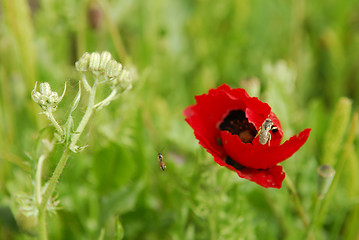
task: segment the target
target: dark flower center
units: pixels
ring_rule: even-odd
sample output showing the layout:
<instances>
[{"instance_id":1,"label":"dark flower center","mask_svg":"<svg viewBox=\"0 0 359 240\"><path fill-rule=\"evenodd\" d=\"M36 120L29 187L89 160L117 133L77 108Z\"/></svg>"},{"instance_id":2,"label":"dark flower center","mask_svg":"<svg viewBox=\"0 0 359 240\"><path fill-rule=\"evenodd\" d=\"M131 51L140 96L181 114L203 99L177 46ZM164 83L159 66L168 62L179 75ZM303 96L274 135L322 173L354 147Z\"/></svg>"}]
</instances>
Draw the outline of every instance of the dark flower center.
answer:
<instances>
[{"instance_id":1,"label":"dark flower center","mask_svg":"<svg viewBox=\"0 0 359 240\"><path fill-rule=\"evenodd\" d=\"M253 124L249 122L245 115L245 112L241 110L232 110L225 118L221 124L219 125L220 130L224 130L228 131L233 134L238 135L242 142L245 143L252 143L253 140L257 133L257 131Z\"/></svg>"},{"instance_id":2,"label":"dark flower center","mask_svg":"<svg viewBox=\"0 0 359 240\"><path fill-rule=\"evenodd\" d=\"M225 163L226 163L231 166L235 168L237 170L242 170L246 168L246 167L238 163L228 156L225 159Z\"/></svg>"}]
</instances>

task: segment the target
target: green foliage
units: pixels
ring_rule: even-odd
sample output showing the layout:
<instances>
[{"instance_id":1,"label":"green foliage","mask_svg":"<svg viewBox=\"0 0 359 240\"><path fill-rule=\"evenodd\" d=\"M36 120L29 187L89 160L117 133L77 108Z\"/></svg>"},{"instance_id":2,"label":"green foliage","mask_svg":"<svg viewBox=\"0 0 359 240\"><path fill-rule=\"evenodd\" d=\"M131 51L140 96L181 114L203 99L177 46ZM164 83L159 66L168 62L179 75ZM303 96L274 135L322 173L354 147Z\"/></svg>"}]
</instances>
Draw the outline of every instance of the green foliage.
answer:
<instances>
[{"instance_id":1,"label":"green foliage","mask_svg":"<svg viewBox=\"0 0 359 240\"><path fill-rule=\"evenodd\" d=\"M269 103L281 121L286 139L305 128L312 128L310 138L301 150L282 165L293 181L309 220L319 219L310 225L315 239L357 239L359 235L359 193L358 182L359 170L357 129L349 126L359 98L359 30L358 1L265 1L261 0L227 1L204 0L200 1L152 1L110 0L48 1L1 0L0 13L0 239L33 239L36 234L36 221L24 207L24 199L34 199L34 181L39 158L43 151L42 139L52 139L55 131L30 96L36 82L49 82L52 90L60 94L67 81L67 92L55 113L63 127L70 113L70 107L78 92L78 80L82 77L75 70L75 62L86 52L106 50L137 76L130 91L123 94L104 109L95 113L79 141L81 146L88 145L81 153L71 155L56 187L55 195L60 204L56 214L49 214L46 219L49 239L254 239L304 239L306 229L298 215L292 197L285 185L279 190L262 188L251 182L238 178L236 174L214 163L213 158L199 146L191 128L185 123L182 112L185 107L194 103L194 95L205 93L211 88L226 83L233 87L246 86L259 93L258 98ZM317 202L317 165L328 163L341 172L323 202ZM63 152L63 146L57 143L43 165L42 182L49 180ZM84 103L85 89L81 89L81 99L71 119L76 127L86 109ZM162 151L167 167L165 171L160 170L156 154ZM103 99L111 90L106 89L98 93L98 100ZM250 85L255 77L259 86Z\"/></svg>"}]
</instances>

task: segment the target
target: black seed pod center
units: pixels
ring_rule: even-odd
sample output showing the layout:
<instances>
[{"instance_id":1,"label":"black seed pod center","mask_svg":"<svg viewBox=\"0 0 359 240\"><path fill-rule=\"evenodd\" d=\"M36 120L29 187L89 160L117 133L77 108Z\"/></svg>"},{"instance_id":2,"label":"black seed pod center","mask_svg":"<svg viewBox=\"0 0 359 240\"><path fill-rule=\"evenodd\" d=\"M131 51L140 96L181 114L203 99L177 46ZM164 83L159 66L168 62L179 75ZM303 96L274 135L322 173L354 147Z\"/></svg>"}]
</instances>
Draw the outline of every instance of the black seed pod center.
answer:
<instances>
[{"instance_id":1,"label":"black seed pod center","mask_svg":"<svg viewBox=\"0 0 359 240\"><path fill-rule=\"evenodd\" d=\"M226 163L231 166L235 168L237 170L242 170L246 168L246 167L238 163L228 156L225 159L225 163Z\"/></svg>"},{"instance_id":2,"label":"black seed pod center","mask_svg":"<svg viewBox=\"0 0 359 240\"><path fill-rule=\"evenodd\" d=\"M228 131L233 134L238 135L243 143L252 143L253 139L257 135L257 131L253 124L249 122L245 115L245 112L241 110L234 110L230 112L219 126L220 130L224 130Z\"/></svg>"}]
</instances>

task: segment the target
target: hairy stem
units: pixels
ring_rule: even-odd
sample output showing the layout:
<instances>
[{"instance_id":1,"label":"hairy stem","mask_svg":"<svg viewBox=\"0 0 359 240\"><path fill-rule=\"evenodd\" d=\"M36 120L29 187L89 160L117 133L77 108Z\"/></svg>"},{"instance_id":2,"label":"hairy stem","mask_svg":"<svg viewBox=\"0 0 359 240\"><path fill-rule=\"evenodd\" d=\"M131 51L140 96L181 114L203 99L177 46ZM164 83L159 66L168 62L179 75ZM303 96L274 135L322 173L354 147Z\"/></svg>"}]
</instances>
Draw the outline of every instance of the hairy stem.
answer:
<instances>
[{"instance_id":1,"label":"hairy stem","mask_svg":"<svg viewBox=\"0 0 359 240\"><path fill-rule=\"evenodd\" d=\"M91 88L88 82L87 81L86 76L83 72L81 80L83 84L86 91L90 92L91 90Z\"/></svg>"},{"instance_id":2,"label":"hairy stem","mask_svg":"<svg viewBox=\"0 0 359 240\"><path fill-rule=\"evenodd\" d=\"M47 240L46 221L46 209L48 202L54 191L57 183L62 173L65 166L70 155L70 151L71 147L75 147L78 140L86 126L94 110L95 98L96 92L97 80L96 79L92 88L91 88L88 105L87 109L85 113L76 130L76 134L73 134L70 146L66 145L65 149L53 173L53 174L48 183L48 186L43 196L39 209L38 221L39 227L39 238L42 240Z\"/></svg>"},{"instance_id":3,"label":"hairy stem","mask_svg":"<svg viewBox=\"0 0 359 240\"><path fill-rule=\"evenodd\" d=\"M322 198L321 198L317 196L317 197L314 203L314 209L312 214L312 218L308 227L307 226L306 235L306 239L310 239L310 235L313 231L314 226L317 220L318 215L322 204Z\"/></svg>"},{"instance_id":4,"label":"hairy stem","mask_svg":"<svg viewBox=\"0 0 359 240\"><path fill-rule=\"evenodd\" d=\"M298 193L292 181L287 174L287 175L284 180L289 190L293 197L295 206L299 216L301 219L303 223L304 227L307 227L309 223L308 221L308 217L305 212L300 200Z\"/></svg>"},{"instance_id":5,"label":"hairy stem","mask_svg":"<svg viewBox=\"0 0 359 240\"><path fill-rule=\"evenodd\" d=\"M47 111L46 110L45 114L54 126L58 133L62 136L64 135L64 131L63 130L54 117L51 110Z\"/></svg>"},{"instance_id":6,"label":"hairy stem","mask_svg":"<svg viewBox=\"0 0 359 240\"><path fill-rule=\"evenodd\" d=\"M36 202L39 206L40 205L42 200L41 189L41 179L42 167L45 159L45 155L41 155L38 161L38 163L36 173L35 187L37 188L35 189L36 195Z\"/></svg>"},{"instance_id":7,"label":"hairy stem","mask_svg":"<svg viewBox=\"0 0 359 240\"><path fill-rule=\"evenodd\" d=\"M96 110L100 110L105 106L106 106L114 99L117 94L117 90L115 88L105 99L95 105L94 107Z\"/></svg>"},{"instance_id":8,"label":"hairy stem","mask_svg":"<svg viewBox=\"0 0 359 240\"><path fill-rule=\"evenodd\" d=\"M46 223L46 208L49 200L55 189L57 182L60 177L68 159L70 155L70 150L66 147L57 165L53 174L48 183L48 185L42 199L41 203L39 207L38 223L39 225L39 238L42 240L46 240L47 238Z\"/></svg>"},{"instance_id":9,"label":"hairy stem","mask_svg":"<svg viewBox=\"0 0 359 240\"><path fill-rule=\"evenodd\" d=\"M339 160L335 168L336 172L332 183L327 193L324 198L321 202L320 208L316 214L317 215L313 222L313 228L317 228L321 226L326 216L329 209L330 204L334 196L334 194L339 184L339 181L346 163L350 156L354 150L353 142L357 131L357 127L359 119L359 113L357 112L353 115L351 124L349 128L348 135L343 147L343 151Z\"/></svg>"},{"instance_id":10,"label":"hairy stem","mask_svg":"<svg viewBox=\"0 0 359 240\"><path fill-rule=\"evenodd\" d=\"M95 80L95 82L91 89L89 99L88 106L84 115L71 139L71 141L70 148L74 148L76 146L77 142L79 139L89 120L94 110L95 103L95 99L97 83Z\"/></svg>"},{"instance_id":11,"label":"hairy stem","mask_svg":"<svg viewBox=\"0 0 359 240\"><path fill-rule=\"evenodd\" d=\"M49 238L47 238L46 221L46 211L40 211L40 209L39 208L38 221L38 227L39 239L42 240L46 240Z\"/></svg>"},{"instance_id":12,"label":"hairy stem","mask_svg":"<svg viewBox=\"0 0 359 240\"><path fill-rule=\"evenodd\" d=\"M308 217L301 202L296 188L289 176L286 174L287 175L284 180L289 190L293 197L295 206L298 214L302 221L304 227L306 228L309 226L309 222ZM309 231L308 233L309 239L315 239L315 237L312 231Z\"/></svg>"}]
</instances>

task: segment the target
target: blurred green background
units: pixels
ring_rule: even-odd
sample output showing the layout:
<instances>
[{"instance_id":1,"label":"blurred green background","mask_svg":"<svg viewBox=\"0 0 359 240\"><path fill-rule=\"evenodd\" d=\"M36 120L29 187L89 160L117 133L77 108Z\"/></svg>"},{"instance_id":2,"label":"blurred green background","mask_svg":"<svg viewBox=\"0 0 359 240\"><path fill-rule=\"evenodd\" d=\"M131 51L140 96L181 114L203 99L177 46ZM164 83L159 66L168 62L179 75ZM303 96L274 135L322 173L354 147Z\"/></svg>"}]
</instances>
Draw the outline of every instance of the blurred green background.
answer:
<instances>
[{"instance_id":1,"label":"blurred green background","mask_svg":"<svg viewBox=\"0 0 359 240\"><path fill-rule=\"evenodd\" d=\"M322 221L314 230L316 239L359 239L359 163L355 151L359 141L347 139L348 132L357 135L355 128L347 130L359 99L359 4L358 0L336 1L235 0L225 1L201 0L163 0L157 1L123 0L114 1L100 0L57 1L53 0L2 0L0 14L0 239L35 239L36 229L34 219L25 215L23 199L33 194L33 184L40 139L53 137L53 130L30 95L36 81L50 83L54 91L61 93L65 82L69 84L67 93L56 114L58 120L64 124L68 107L76 94L79 76L73 65L84 52L107 51L137 74L132 89L94 116L81 142L88 145L84 151L71 157L57 186L56 194L61 208L47 218L49 239L121 239L121 225L126 239L304 239L305 229L295 209L292 197L285 184L281 189L265 189L251 182L239 178L235 173L215 164L212 157L198 145L191 128L185 123L182 112L185 107L194 103L194 97L222 84L246 88L250 94L268 102L282 123L286 139L307 127L313 129L308 142L292 157L282 164L296 186L304 208L310 219L316 199L317 165L329 162L341 175L330 199ZM62 152L60 143L46 161L42 180L48 180ZM160 170L157 157L159 150L164 154L167 167L165 173ZM353 100L342 107L339 97L347 97ZM77 113L79 117L85 110L84 106Z\"/></svg>"}]
</instances>

